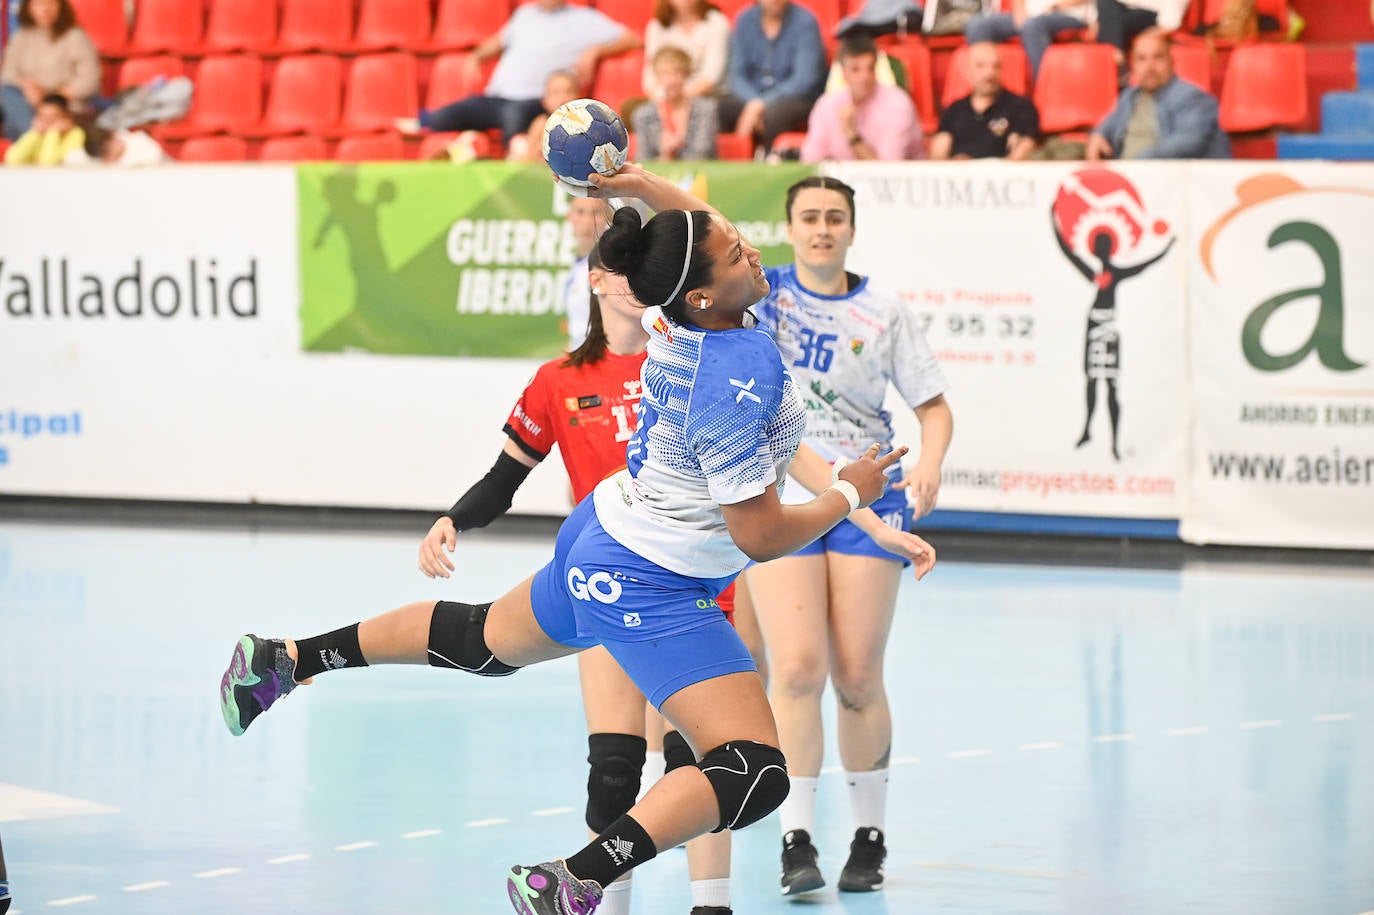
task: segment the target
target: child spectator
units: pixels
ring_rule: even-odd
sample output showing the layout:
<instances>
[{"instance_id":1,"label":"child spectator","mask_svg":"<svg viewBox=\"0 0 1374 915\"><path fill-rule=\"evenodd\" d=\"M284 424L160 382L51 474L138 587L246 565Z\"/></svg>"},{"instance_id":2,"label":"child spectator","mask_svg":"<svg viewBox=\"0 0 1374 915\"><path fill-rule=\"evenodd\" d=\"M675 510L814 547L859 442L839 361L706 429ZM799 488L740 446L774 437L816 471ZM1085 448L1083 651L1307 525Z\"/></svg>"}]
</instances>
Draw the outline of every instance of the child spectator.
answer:
<instances>
[{"instance_id":1,"label":"child spectator","mask_svg":"<svg viewBox=\"0 0 1374 915\"><path fill-rule=\"evenodd\" d=\"M96 126L87 131L83 149L73 151L63 160L66 165L83 165L99 163L130 167L156 165L171 161L158 142L146 132L123 129L106 130Z\"/></svg>"},{"instance_id":2,"label":"child spectator","mask_svg":"<svg viewBox=\"0 0 1374 915\"><path fill-rule=\"evenodd\" d=\"M99 89L101 74L98 52L86 33L78 26L69 0L21 0L18 13L19 28L6 45L0 70L0 113L5 137L14 141L29 130L39 104L49 95L63 96L69 110L79 110Z\"/></svg>"},{"instance_id":3,"label":"child spectator","mask_svg":"<svg viewBox=\"0 0 1374 915\"><path fill-rule=\"evenodd\" d=\"M544 128L549 115L559 107L580 97L580 88L576 76L569 71L561 70L555 72L548 77L541 100L542 111L534 117L525 133L511 138L507 158L512 161L542 162L542 140Z\"/></svg>"},{"instance_id":4,"label":"child spectator","mask_svg":"<svg viewBox=\"0 0 1374 915\"><path fill-rule=\"evenodd\" d=\"M719 120L716 101L712 98L701 96L692 97L687 90L692 68L691 58L686 51L671 45L662 48L655 54L651 64L659 94L659 101L643 104L634 110L633 123L639 159L695 160L716 158Z\"/></svg>"},{"instance_id":5,"label":"child spectator","mask_svg":"<svg viewBox=\"0 0 1374 915\"><path fill-rule=\"evenodd\" d=\"M69 154L82 148L86 138L85 131L77 125L69 110L67 97L59 94L51 94L42 98L36 107L29 131L22 135L5 154L6 165L32 165L49 166L62 164Z\"/></svg>"}]
</instances>

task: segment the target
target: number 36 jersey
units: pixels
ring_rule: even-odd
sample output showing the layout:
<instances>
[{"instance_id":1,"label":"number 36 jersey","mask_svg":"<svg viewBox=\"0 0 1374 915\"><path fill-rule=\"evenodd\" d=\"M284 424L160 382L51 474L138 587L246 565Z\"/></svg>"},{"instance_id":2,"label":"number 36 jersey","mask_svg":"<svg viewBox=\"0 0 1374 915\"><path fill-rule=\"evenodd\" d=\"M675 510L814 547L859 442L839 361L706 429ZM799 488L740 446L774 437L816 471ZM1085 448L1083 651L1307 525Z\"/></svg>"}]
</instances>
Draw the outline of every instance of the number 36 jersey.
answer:
<instances>
[{"instance_id":1,"label":"number 36 jersey","mask_svg":"<svg viewBox=\"0 0 1374 915\"><path fill-rule=\"evenodd\" d=\"M893 435L890 413L882 408L889 380L912 409L945 392L946 381L917 322L897 297L872 290L866 276L844 295L826 297L801 286L794 265L767 269L771 292L753 308L762 329L773 336L804 401L807 418L806 443L829 460L858 458L874 441L890 447Z\"/></svg>"}]
</instances>

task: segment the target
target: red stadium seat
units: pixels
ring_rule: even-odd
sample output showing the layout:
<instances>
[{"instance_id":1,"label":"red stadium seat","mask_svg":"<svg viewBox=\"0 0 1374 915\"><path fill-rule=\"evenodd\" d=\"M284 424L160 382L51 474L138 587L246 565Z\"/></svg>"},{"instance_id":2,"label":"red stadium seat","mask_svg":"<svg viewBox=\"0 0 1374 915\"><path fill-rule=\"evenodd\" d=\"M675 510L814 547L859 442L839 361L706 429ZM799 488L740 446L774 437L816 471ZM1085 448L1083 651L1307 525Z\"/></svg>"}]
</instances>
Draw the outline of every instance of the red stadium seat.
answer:
<instances>
[{"instance_id":1,"label":"red stadium seat","mask_svg":"<svg viewBox=\"0 0 1374 915\"><path fill-rule=\"evenodd\" d=\"M129 31L123 0L71 0L77 22L104 56L122 56L127 48Z\"/></svg>"},{"instance_id":2,"label":"red stadium seat","mask_svg":"<svg viewBox=\"0 0 1374 915\"><path fill-rule=\"evenodd\" d=\"M247 55L226 55L205 58L196 70L194 102L186 120L163 128L160 135L170 138L191 137L246 128L259 123L262 115L263 64L259 58Z\"/></svg>"},{"instance_id":3,"label":"red stadium seat","mask_svg":"<svg viewBox=\"0 0 1374 915\"><path fill-rule=\"evenodd\" d=\"M224 136L203 136L189 139L182 145L177 157L181 162L232 162L247 160L247 143L242 137Z\"/></svg>"},{"instance_id":4,"label":"red stadium seat","mask_svg":"<svg viewBox=\"0 0 1374 915\"><path fill-rule=\"evenodd\" d=\"M497 62L495 57L482 62L481 76L477 83L470 83L466 75L467 53L447 53L436 58L431 69L424 105L425 109L433 109L472 95L480 94Z\"/></svg>"},{"instance_id":5,"label":"red stadium seat","mask_svg":"<svg viewBox=\"0 0 1374 915\"><path fill-rule=\"evenodd\" d=\"M1289 27L1289 7L1288 0L1256 0L1255 10L1258 15L1272 18L1278 22L1278 36L1286 35ZM1214 25L1220 20L1223 8L1228 0L1204 0L1199 23L1205 26ZM1198 6L1198 0L1194 0L1194 6Z\"/></svg>"},{"instance_id":6,"label":"red stadium seat","mask_svg":"<svg viewBox=\"0 0 1374 915\"><path fill-rule=\"evenodd\" d=\"M1212 53L1206 46L1177 44L1170 49L1176 76L1182 80L1191 83L1212 94Z\"/></svg>"},{"instance_id":7,"label":"red stadium seat","mask_svg":"<svg viewBox=\"0 0 1374 915\"><path fill-rule=\"evenodd\" d=\"M1117 66L1112 46L1098 44L1064 44L1051 46L1046 53L1035 85L1034 102L1039 111L1042 133L1051 134L1092 128L1110 111L1118 98Z\"/></svg>"},{"instance_id":8,"label":"red stadium seat","mask_svg":"<svg viewBox=\"0 0 1374 915\"><path fill-rule=\"evenodd\" d=\"M348 78L341 117L336 125L320 130L327 137L394 129L395 119L414 117L419 109L417 90L417 68L415 58L410 54L395 52L358 57L353 61Z\"/></svg>"},{"instance_id":9,"label":"red stadium seat","mask_svg":"<svg viewBox=\"0 0 1374 915\"><path fill-rule=\"evenodd\" d=\"M774 140L771 151L778 154L795 151L798 157L807 137L806 131L794 131L779 134Z\"/></svg>"},{"instance_id":10,"label":"red stadium seat","mask_svg":"<svg viewBox=\"0 0 1374 915\"><path fill-rule=\"evenodd\" d=\"M729 161L748 161L754 159L754 138L723 132L717 136L717 159Z\"/></svg>"},{"instance_id":11,"label":"red stadium seat","mask_svg":"<svg viewBox=\"0 0 1374 915\"><path fill-rule=\"evenodd\" d=\"M311 50L344 46L350 40L353 30L353 3L336 0L284 0L280 28L275 42L271 46L260 49L265 53L288 54Z\"/></svg>"},{"instance_id":12,"label":"red stadium seat","mask_svg":"<svg viewBox=\"0 0 1374 915\"><path fill-rule=\"evenodd\" d=\"M595 0L594 7L608 17L620 23L638 35L643 35L649 21L653 17L654 5L646 0Z\"/></svg>"},{"instance_id":13,"label":"red stadium seat","mask_svg":"<svg viewBox=\"0 0 1374 915\"><path fill-rule=\"evenodd\" d=\"M336 123L339 117L343 67L339 58L328 55L300 55L281 59L272 76L265 112L261 124L241 128L237 131L251 137L264 137L316 131Z\"/></svg>"},{"instance_id":14,"label":"red stadium seat","mask_svg":"<svg viewBox=\"0 0 1374 915\"><path fill-rule=\"evenodd\" d=\"M817 18L822 39L827 47L833 47L837 42L835 31L839 21L843 16L843 11L841 7L841 0L806 0L801 4Z\"/></svg>"},{"instance_id":15,"label":"red stadium seat","mask_svg":"<svg viewBox=\"0 0 1374 915\"><path fill-rule=\"evenodd\" d=\"M885 49L886 53L900 62L906 71L909 91L913 99L924 132L930 134L938 128L938 114L935 103L932 80L930 51L918 38L888 45Z\"/></svg>"},{"instance_id":16,"label":"red stadium seat","mask_svg":"<svg viewBox=\"0 0 1374 915\"><path fill-rule=\"evenodd\" d=\"M185 66L182 58L167 55L126 59L120 66L116 87L119 90L148 83L158 77L172 78L185 75Z\"/></svg>"},{"instance_id":17,"label":"red stadium seat","mask_svg":"<svg viewBox=\"0 0 1374 915\"><path fill-rule=\"evenodd\" d=\"M1255 44L1237 46L1232 52L1226 71L1220 102L1220 126L1228 132L1249 132L1281 127L1296 127L1306 122L1308 112L1306 48L1299 44Z\"/></svg>"},{"instance_id":18,"label":"red stadium seat","mask_svg":"<svg viewBox=\"0 0 1374 915\"><path fill-rule=\"evenodd\" d=\"M433 31L428 50L435 51L461 50L473 47L500 30L512 13L512 6L509 0L440 0Z\"/></svg>"},{"instance_id":19,"label":"red stadium seat","mask_svg":"<svg viewBox=\"0 0 1374 915\"><path fill-rule=\"evenodd\" d=\"M597 67L592 89L592 96L604 102L618 112L626 100L643 95L642 84L644 57L642 50L634 50L601 60Z\"/></svg>"},{"instance_id":20,"label":"red stadium seat","mask_svg":"<svg viewBox=\"0 0 1374 915\"><path fill-rule=\"evenodd\" d=\"M163 51L182 53L192 50L200 44L204 24L202 0L141 0L138 6L129 48L129 53L145 53Z\"/></svg>"},{"instance_id":21,"label":"red stadium seat","mask_svg":"<svg viewBox=\"0 0 1374 915\"><path fill-rule=\"evenodd\" d=\"M1004 88L1008 91L1023 96L1028 94L1029 84L1029 65L1027 56L1019 45L999 44L997 46L1002 65L1002 79ZM971 88L967 74L968 46L959 48L951 57L941 101L942 108L946 108L954 102L970 94Z\"/></svg>"},{"instance_id":22,"label":"red stadium seat","mask_svg":"<svg viewBox=\"0 0 1374 915\"><path fill-rule=\"evenodd\" d=\"M264 142L258 156L259 161L270 162L321 161L330 159L328 143L322 138L317 136L290 136L270 138Z\"/></svg>"},{"instance_id":23,"label":"red stadium seat","mask_svg":"<svg viewBox=\"0 0 1374 915\"><path fill-rule=\"evenodd\" d=\"M362 0L355 35L340 50L351 52L365 52L398 49L420 48L430 44L430 0Z\"/></svg>"},{"instance_id":24,"label":"red stadium seat","mask_svg":"<svg viewBox=\"0 0 1374 915\"><path fill-rule=\"evenodd\" d=\"M349 136L340 141L335 152L335 159L339 161L355 162L400 160L404 158L404 144L399 134L374 134L359 136Z\"/></svg>"},{"instance_id":25,"label":"red stadium seat","mask_svg":"<svg viewBox=\"0 0 1374 915\"><path fill-rule=\"evenodd\" d=\"M209 20L199 53L208 54L273 47L277 32L277 0L212 0Z\"/></svg>"}]
</instances>

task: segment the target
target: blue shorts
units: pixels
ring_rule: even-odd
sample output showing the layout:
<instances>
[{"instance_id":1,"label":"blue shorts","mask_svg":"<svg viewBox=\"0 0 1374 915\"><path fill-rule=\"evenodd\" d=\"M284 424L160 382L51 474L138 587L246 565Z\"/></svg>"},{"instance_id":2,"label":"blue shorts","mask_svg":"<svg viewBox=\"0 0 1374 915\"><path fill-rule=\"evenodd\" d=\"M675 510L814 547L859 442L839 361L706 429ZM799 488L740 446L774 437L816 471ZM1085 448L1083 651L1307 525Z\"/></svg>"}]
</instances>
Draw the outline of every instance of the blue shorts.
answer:
<instances>
[{"instance_id":1,"label":"blue shorts","mask_svg":"<svg viewBox=\"0 0 1374 915\"><path fill-rule=\"evenodd\" d=\"M656 709L675 692L687 686L725 674L757 670L752 658L714 598L737 576L703 580L674 573L639 556L606 533L598 521L591 495L583 500L559 529L553 560L534 576L531 597L534 616L544 632L557 642L580 649L603 644Z\"/></svg>"},{"instance_id":2,"label":"blue shorts","mask_svg":"<svg viewBox=\"0 0 1374 915\"><path fill-rule=\"evenodd\" d=\"M850 520L844 520L821 537L791 554L795 556L822 555L827 552L882 558L901 562L905 566L910 566L910 561L887 551L878 545ZM908 502L905 490L889 489L878 500L869 506L889 526L902 530L909 530L914 519L914 512Z\"/></svg>"}]
</instances>

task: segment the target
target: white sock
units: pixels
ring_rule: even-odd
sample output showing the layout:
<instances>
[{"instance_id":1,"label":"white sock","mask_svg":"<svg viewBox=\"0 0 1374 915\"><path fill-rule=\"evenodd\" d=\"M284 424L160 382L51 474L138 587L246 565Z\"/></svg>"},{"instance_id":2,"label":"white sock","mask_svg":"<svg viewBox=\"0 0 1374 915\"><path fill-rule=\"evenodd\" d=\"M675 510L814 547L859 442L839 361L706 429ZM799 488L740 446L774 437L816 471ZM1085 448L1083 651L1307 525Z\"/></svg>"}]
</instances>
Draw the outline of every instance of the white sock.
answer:
<instances>
[{"instance_id":1,"label":"white sock","mask_svg":"<svg viewBox=\"0 0 1374 915\"><path fill-rule=\"evenodd\" d=\"M632 895L632 875L628 875L604 888L604 896L597 909L598 915L630 915Z\"/></svg>"},{"instance_id":2,"label":"white sock","mask_svg":"<svg viewBox=\"0 0 1374 915\"><path fill-rule=\"evenodd\" d=\"M850 803L856 829L866 827L884 828L886 799L889 770L885 768L866 772L846 772Z\"/></svg>"},{"instance_id":3,"label":"white sock","mask_svg":"<svg viewBox=\"0 0 1374 915\"><path fill-rule=\"evenodd\" d=\"M779 809L783 836L796 829L805 829L814 839L815 833L815 815L818 781L818 777L806 777L792 776L790 792Z\"/></svg>"},{"instance_id":4,"label":"white sock","mask_svg":"<svg viewBox=\"0 0 1374 915\"><path fill-rule=\"evenodd\" d=\"M692 906L730 907L730 877L690 881Z\"/></svg>"},{"instance_id":5,"label":"white sock","mask_svg":"<svg viewBox=\"0 0 1374 915\"><path fill-rule=\"evenodd\" d=\"M641 785L637 800L642 800L648 792L664 775L665 766L664 755L661 750L655 751L651 750L646 752L646 758L641 777Z\"/></svg>"}]
</instances>

